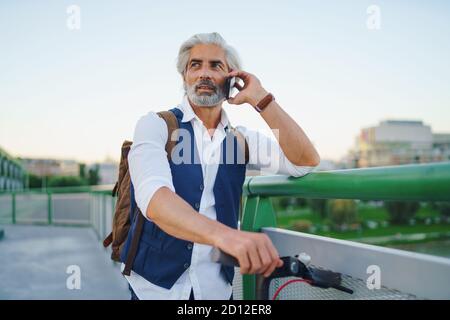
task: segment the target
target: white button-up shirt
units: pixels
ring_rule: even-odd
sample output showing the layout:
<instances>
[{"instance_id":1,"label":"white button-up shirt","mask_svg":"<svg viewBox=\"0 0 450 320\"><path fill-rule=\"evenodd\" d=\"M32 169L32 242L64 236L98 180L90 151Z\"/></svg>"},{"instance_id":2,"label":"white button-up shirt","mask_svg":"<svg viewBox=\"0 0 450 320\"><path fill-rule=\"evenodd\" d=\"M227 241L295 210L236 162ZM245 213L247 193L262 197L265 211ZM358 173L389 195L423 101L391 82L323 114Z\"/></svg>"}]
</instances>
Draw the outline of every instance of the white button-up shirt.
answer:
<instances>
[{"instance_id":1,"label":"white button-up shirt","mask_svg":"<svg viewBox=\"0 0 450 320\"><path fill-rule=\"evenodd\" d=\"M146 217L147 208L152 197L158 189L165 186L175 192L170 167L165 150L165 145L168 138L167 125L155 112L150 112L138 120L134 133L133 142L128 155L130 176L135 190L135 200L141 212ZM185 271L170 289L163 288L151 283L133 271L126 278L139 299L165 299L188 300L192 289L196 300L205 299L218 299L227 300L231 296L232 287L220 273L221 265L210 261L212 247L207 245L194 243L190 267ZM203 183L204 187L200 203L199 213L211 219L216 220L215 200L213 190L218 168L222 141L226 136L225 129L229 123L226 113L222 108L220 122L211 137L203 123L194 112L186 96L184 96L183 101L178 107L183 113L182 122L191 122L203 173ZM242 126L235 127L247 138L249 150L249 162L246 169L259 170L263 173L280 174L295 176L302 176L311 171L314 167L302 166L295 166L285 156L276 140L260 132L248 129Z\"/></svg>"}]
</instances>

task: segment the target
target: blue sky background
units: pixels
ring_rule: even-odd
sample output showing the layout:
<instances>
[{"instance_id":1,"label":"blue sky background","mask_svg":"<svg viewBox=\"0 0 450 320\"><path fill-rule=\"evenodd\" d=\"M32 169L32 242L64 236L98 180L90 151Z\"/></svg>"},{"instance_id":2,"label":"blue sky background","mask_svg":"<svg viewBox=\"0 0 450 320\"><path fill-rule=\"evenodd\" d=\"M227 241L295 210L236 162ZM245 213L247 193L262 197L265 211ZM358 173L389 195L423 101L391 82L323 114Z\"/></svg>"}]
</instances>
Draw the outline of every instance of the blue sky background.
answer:
<instances>
[{"instance_id":1,"label":"blue sky background","mask_svg":"<svg viewBox=\"0 0 450 320\"><path fill-rule=\"evenodd\" d=\"M224 2L202 1L0 1L0 146L14 156L68 158L89 162L103 160L107 155L118 160L120 145L124 139L131 139L136 121L150 110L157 111L171 108L180 102L182 97L182 81L174 66L180 44L195 33L218 31L239 52L245 70L255 74L267 90L273 92L281 106L298 122L314 143L322 158L337 159L345 155L362 127L374 125L387 118L422 120L438 132L450 132L450 1L230 1ZM224 104L233 125L243 125L258 129L267 129L265 123L249 105L235 106ZM367 7L373 4L381 8L381 29L376 31L367 29ZM77 4L81 10L81 30L69 30L66 25L68 17L67 6Z\"/></svg>"}]
</instances>

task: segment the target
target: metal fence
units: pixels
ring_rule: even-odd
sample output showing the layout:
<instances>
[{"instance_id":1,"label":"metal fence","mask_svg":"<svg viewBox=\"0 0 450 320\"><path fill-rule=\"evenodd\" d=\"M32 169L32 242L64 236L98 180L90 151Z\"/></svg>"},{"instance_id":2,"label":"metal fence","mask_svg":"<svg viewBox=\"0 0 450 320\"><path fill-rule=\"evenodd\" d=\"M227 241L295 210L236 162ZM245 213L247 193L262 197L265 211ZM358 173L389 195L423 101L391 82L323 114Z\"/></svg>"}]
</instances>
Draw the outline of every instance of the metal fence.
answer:
<instances>
[{"instance_id":1,"label":"metal fence","mask_svg":"<svg viewBox=\"0 0 450 320\"><path fill-rule=\"evenodd\" d=\"M113 219L115 204L115 200L110 193L100 192L94 192L90 194L90 213L91 225L95 231L98 237L101 241L111 232L112 228Z\"/></svg>"},{"instance_id":2,"label":"metal fence","mask_svg":"<svg viewBox=\"0 0 450 320\"><path fill-rule=\"evenodd\" d=\"M89 188L84 187L80 188L55 188L44 190L29 190L0 193L0 224L34 224L61 225L87 227L92 227L98 235L99 239L107 235L111 230L115 204L115 200L111 195L112 186L108 185Z\"/></svg>"}]
</instances>

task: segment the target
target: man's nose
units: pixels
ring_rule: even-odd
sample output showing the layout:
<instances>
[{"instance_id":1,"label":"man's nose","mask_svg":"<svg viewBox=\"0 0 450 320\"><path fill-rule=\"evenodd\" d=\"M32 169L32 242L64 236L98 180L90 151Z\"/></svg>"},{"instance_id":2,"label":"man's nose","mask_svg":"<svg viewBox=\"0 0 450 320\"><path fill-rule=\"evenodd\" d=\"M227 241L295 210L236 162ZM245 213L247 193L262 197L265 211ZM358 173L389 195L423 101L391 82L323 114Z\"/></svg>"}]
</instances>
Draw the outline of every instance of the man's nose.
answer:
<instances>
[{"instance_id":1,"label":"man's nose","mask_svg":"<svg viewBox=\"0 0 450 320\"><path fill-rule=\"evenodd\" d=\"M211 79L212 77L211 71L208 67L204 66L200 71L200 79Z\"/></svg>"}]
</instances>

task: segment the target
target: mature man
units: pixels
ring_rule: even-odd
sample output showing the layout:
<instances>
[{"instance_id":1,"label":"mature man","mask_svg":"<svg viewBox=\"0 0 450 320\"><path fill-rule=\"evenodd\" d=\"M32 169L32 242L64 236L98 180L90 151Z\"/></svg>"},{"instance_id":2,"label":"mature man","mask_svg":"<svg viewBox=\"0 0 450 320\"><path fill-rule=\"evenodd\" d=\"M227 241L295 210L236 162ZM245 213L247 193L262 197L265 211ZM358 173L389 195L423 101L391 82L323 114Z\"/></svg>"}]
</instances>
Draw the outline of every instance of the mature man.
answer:
<instances>
[{"instance_id":1,"label":"mature man","mask_svg":"<svg viewBox=\"0 0 450 320\"><path fill-rule=\"evenodd\" d=\"M272 173L299 176L304 175L319 163L319 155L299 125L285 112L254 75L241 70L240 61L234 49L228 45L218 33L196 34L183 43L179 51L177 67L183 79L185 94L181 104L172 110L176 116L179 126L192 136L192 152L199 156L200 163L181 163L168 159L164 148L168 138L168 126L156 113L150 112L139 120L135 129L133 143L128 156L130 174L136 203L146 219L131 275L127 276L133 299L229 299L232 295L233 268L212 262L210 258L211 251L215 246L239 260L241 273L270 275L282 262L275 247L265 234L240 231L237 227L239 204L246 168L259 169L265 167L267 158L278 165L271 167ZM249 164L209 161L230 152L224 145L231 125L221 104L226 100L225 82L228 77L239 77L244 83L243 87L237 86L240 91L235 97L229 99L228 103L237 105L249 104L255 108L255 116L261 116L271 128L278 131L277 140L243 126L235 127L247 140L249 152ZM267 144L272 152L267 152Z\"/></svg>"}]
</instances>

